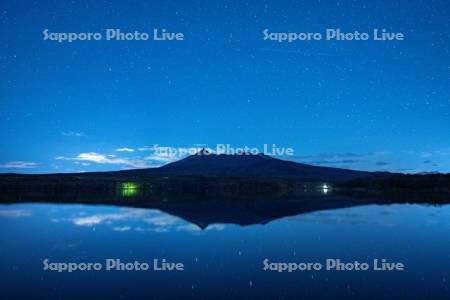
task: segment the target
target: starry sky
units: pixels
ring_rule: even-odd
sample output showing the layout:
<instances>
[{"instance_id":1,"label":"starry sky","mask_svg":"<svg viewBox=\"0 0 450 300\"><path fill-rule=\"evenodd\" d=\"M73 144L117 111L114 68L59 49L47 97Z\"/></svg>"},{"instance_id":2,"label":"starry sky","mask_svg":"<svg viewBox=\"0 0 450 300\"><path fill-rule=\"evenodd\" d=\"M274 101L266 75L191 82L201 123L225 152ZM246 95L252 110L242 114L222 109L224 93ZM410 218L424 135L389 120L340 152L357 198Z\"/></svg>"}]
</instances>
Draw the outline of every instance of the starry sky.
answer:
<instances>
[{"instance_id":1,"label":"starry sky","mask_svg":"<svg viewBox=\"0 0 450 300\"><path fill-rule=\"evenodd\" d=\"M402 172L450 172L450 5L449 1L280 1L43 1L3 0L0 6L0 137L0 172L41 173L112 170L158 166L180 157L155 153L157 147L181 149L203 146L213 148L218 144L263 148L264 144L293 148L296 153L286 159L318 165L366 170L384 170ZM299 41L290 43L264 40L262 31L267 28L272 32L323 32L328 28L340 28L345 32L372 32L374 27L404 33L404 41ZM103 32L108 28L118 28L125 32L137 31L151 33L155 28L184 33L184 41L90 41L58 42L43 39L43 29L53 32Z\"/></svg>"}]
</instances>

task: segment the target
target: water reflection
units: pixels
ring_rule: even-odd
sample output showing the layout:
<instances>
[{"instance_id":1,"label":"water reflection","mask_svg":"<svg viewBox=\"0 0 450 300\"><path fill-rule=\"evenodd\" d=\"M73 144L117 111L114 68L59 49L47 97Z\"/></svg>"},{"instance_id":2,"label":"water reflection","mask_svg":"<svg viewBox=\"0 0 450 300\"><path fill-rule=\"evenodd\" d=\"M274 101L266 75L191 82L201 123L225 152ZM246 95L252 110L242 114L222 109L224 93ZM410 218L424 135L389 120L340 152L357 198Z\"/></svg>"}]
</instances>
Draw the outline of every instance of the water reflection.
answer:
<instances>
[{"instance_id":1,"label":"water reflection","mask_svg":"<svg viewBox=\"0 0 450 300\"><path fill-rule=\"evenodd\" d=\"M450 229L450 205L394 204L379 199L336 197L328 196L286 200L272 199L232 201L209 201L196 203L174 202L147 203L148 207L126 207L106 205L64 204L39 204L21 203L0 205L0 230L2 234L0 242L4 299L13 293L23 299L34 298L87 298L85 287L97 283L109 288L101 290L91 289L88 296L95 298L146 298L150 295L157 299L208 299L219 292L219 299L243 298L248 299L364 299L373 298L403 299L448 299L450 241L447 237ZM124 273L83 273L61 274L42 271L42 259L47 257L54 261L102 261L106 258L119 258L125 261L148 261L154 258L164 258L184 262L187 271L179 273L132 272ZM350 261L369 261L375 258L386 258L390 261L400 261L408 266L407 272L392 274L339 272L306 272L285 274L262 272L261 263L266 257L273 261L316 262L332 257ZM31 289L23 289L24 278L30 278L24 283L39 282Z\"/></svg>"},{"instance_id":2,"label":"water reflection","mask_svg":"<svg viewBox=\"0 0 450 300\"><path fill-rule=\"evenodd\" d=\"M339 209L362 206L387 205L398 203L413 203L431 205L450 203L450 198L445 195L438 197L417 194L413 195L352 195L335 193L327 184L323 185L322 193L308 194L295 198L267 198L219 199L170 200L166 198L157 199L147 198L139 194L140 187L131 181L120 184L123 195L119 198L106 194L100 197L101 193L95 197L79 193L72 195L39 194L28 196L24 199L48 199L44 202L62 203L67 202L76 203L103 204L93 209L87 209L91 206L80 206L85 208L73 214L70 219L64 218L53 218L53 222L68 221L80 227L91 227L104 224L121 223L116 226L116 231L123 232L132 230L166 232L172 230L182 230L186 228L190 231L207 229L216 224L232 224L244 226L258 224L266 224L282 218L323 211L335 211ZM16 209L0 210L0 216L11 217L23 217L33 214L29 209ZM12 203L20 203L24 197L18 194ZM138 220L142 224L131 226L126 222ZM72 206L55 206L51 206L51 210L63 207L70 210ZM391 214L391 210L385 208L380 214ZM118 207L104 206L108 204L118 205ZM353 222L358 222L356 217L352 217ZM372 207L373 212L378 210ZM193 225L187 228L186 224ZM301 218L305 220L312 217Z\"/></svg>"},{"instance_id":3,"label":"water reflection","mask_svg":"<svg viewBox=\"0 0 450 300\"><path fill-rule=\"evenodd\" d=\"M69 205L31 204L0 205L0 223L2 218L16 218L33 217L35 211L42 207L46 207L48 221L55 224L71 224L78 227L94 229L104 227L116 232L155 232L159 233L176 232L184 232L221 231L232 225L265 225L276 221L300 223L347 224L351 225L370 224L378 226L394 226L405 220L397 218L397 213L407 208L414 212L414 209L420 210L425 206L419 205L404 205L400 204L380 205L367 204L363 205L355 205L343 204L331 206L326 206L300 201L282 203L263 202L256 206L254 202L234 203L212 202L197 204L166 204L159 209L138 208L113 206ZM437 224L437 220L442 218L442 206L427 207L427 224ZM444 226L448 226L449 222Z\"/></svg>"},{"instance_id":4,"label":"water reflection","mask_svg":"<svg viewBox=\"0 0 450 300\"><path fill-rule=\"evenodd\" d=\"M113 231L120 232L134 231L139 232L159 232L184 231L194 232L203 230L202 228L183 219L155 209L126 208L114 207L73 206L68 212L66 209L63 213L71 216L60 218L51 218L52 223L70 223L76 226L94 228L92 227L105 226L111 228ZM226 226L219 224L213 224L204 229L209 230L222 230Z\"/></svg>"},{"instance_id":5,"label":"water reflection","mask_svg":"<svg viewBox=\"0 0 450 300\"><path fill-rule=\"evenodd\" d=\"M52 218L52 222L57 223L70 223L77 226L86 227L109 226L114 230L119 232L123 232L135 229L136 228L142 228L143 225L151 225L153 231L166 231L165 228L177 222L177 218L160 212L156 210L130 208L110 207L97 207L93 208L89 206L83 207L74 206L70 212L66 211L65 214L70 216L59 218Z\"/></svg>"}]
</instances>

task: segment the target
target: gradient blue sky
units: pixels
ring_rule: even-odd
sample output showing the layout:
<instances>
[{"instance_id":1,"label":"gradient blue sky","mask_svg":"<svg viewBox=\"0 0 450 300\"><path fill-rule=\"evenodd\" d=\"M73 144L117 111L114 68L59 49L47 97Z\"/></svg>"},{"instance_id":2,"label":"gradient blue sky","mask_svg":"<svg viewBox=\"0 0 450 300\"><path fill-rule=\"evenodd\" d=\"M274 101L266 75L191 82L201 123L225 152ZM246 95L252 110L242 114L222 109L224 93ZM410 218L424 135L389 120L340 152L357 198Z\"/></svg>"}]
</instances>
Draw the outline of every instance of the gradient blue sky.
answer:
<instances>
[{"instance_id":1,"label":"gradient blue sky","mask_svg":"<svg viewBox=\"0 0 450 300\"><path fill-rule=\"evenodd\" d=\"M186 148L199 144L213 147L217 144L230 144L235 147L261 147L266 143L295 149L295 156L288 159L322 165L359 169L413 172L426 171L450 172L450 3L446 1L149 1L21 1L3 0L0 6L0 139L0 172L24 172L28 173L109 170L160 165L168 161L143 148L155 145ZM64 43L43 40L42 31L47 28L53 32L102 32L107 28L119 28L123 31L151 32L155 27L185 33L185 40L173 42L137 41L99 41ZM375 27L405 33L405 41L320 41L285 43L263 40L262 30L267 28L274 32L318 32L338 27L345 31L371 32ZM115 151L126 146L129 151Z\"/></svg>"}]
</instances>

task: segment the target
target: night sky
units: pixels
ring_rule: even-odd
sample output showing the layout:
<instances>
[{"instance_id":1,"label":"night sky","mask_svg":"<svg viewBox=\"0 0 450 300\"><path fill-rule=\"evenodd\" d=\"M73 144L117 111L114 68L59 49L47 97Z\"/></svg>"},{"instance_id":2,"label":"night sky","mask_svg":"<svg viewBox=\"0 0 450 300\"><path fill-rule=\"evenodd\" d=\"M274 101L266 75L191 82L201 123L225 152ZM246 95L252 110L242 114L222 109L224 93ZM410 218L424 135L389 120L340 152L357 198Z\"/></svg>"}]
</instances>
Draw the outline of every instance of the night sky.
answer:
<instances>
[{"instance_id":1,"label":"night sky","mask_svg":"<svg viewBox=\"0 0 450 300\"><path fill-rule=\"evenodd\" d=\"M319 165L367 170L384 170L404 172L450 172L450 1L436 1L204 1L20 1L3 0L0 6L0 138L0 172L42 173L111 170L157 166L178 158L154 154L155 146L183 148L224 144L262 148L264 144L294 148L295 155L287 159ZM328 28L340 28L345 32L359 31L372 33L374 28L404 33L404 41L298 41L290 43L264 40L262 31L267 28L272 32L323 32ZM108 28L118 28L125 32L138 31L152 33L154 28L184 33L184 41L90 41L58 42L43 39L43 29L53 32L103 32Z\"/></svg>"}]
</instances>

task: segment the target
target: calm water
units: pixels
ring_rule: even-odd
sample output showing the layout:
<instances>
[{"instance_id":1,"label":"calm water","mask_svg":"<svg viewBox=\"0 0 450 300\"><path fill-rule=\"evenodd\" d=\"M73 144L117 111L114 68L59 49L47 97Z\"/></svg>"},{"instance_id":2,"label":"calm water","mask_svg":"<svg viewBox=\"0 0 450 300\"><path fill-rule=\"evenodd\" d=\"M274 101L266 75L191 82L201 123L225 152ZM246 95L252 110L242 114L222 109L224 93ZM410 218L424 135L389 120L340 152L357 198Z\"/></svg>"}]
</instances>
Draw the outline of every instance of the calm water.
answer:
<instances>
[{"instance_id":1,"label":"calm water","mask_svg":"<svg viewBox=\"0 0 450 300\"><path fill-rule=\"evenodd\" d=\"M231 224L210 224L205 228L161 210L91 205L14 204L0 206L1 299L81 299L152 298L156 299L217 298L264 299L268 298L287 299L450 299L450 206L398 205L370 205L319 211L275 219L267 223L244 226ZM406 271L300 271L289 273L263 270L263 262L266 258L274 262L323 262L328 258L338 258L344 261L371 262L375 258L404 263ZM152 262L155 258L184 264L185 271L80 271L69 273L43 270L43 261L46 257L52 262L103 262L108 258L118 258L125 262Z\"/></svg>"}]
</instances>

